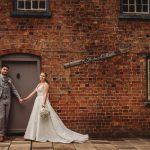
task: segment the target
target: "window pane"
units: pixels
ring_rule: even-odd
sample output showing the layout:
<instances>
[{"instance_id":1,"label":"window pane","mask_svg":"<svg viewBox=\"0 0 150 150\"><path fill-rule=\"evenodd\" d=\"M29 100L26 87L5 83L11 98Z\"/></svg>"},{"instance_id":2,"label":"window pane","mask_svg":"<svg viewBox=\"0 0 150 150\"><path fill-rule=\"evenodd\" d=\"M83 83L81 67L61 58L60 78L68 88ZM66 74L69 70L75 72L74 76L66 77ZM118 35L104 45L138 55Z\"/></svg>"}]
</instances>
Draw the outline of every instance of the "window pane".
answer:
<instances>
[{"instance_id":1,"label":"window pane","mask_svg":"<svg viewBox=\"0 0 150 150\"><path fill-rule=\"evenodd\" d=\"M123 8L123 12L128 12L129 10L128 9L128 5L124 5Z\"/></svg>"},{"instance_id":2,"label":"window pane","mask_svg":"<svg viewBox=\"0 0 150 150\"><path fill-rule=\"evenodd\" d=\"M40 1L39 6L39 8L45 9L45 1Z\"/></svg>"},{"instance_id":3,"label":"window pane","mask_svg":"<svg viewBox=\"0 0 150 150\"><path fill-rule=\"evenodd\" d=\"M122 0L123 4L122 2L122 6L123 12L134 13L138 13L136 12L141 13L146 13L147 12L148 14L149 10L149 2L150 0Z\"/></svg>"},{"instance_id":4,"label":"window pane","mask_svg":"<svg viewBox=\"0 0 150 150\"><path fill-rule=\"evenodd\" d=\"M135 12L135 8L134 5L130 5L129 8L129 12Z\"/></svg>"},{"instance_id":5,"label":"window pane","mask_svg":"<svg viewBox=\"0 0 150 150\"><path fill-rule=\"evenodd\" d=\"M136 0L137 5L138 4L141 4L142 6L142 0Z\"/></svg>"},{"instance_id":6,"label":"window pane","mask_svg":"<svg viewBox=\"0 0 150 150\"><path fill-rule=\"evenodd\" d=\"M26 9L31 9L31 1L26 1Z\"/></svg>"},{"instance_id":7,"label":"window pane","mask_svg":"<svg viewBox=\"0 0 150 150\"><path fill-rule=\"evenodd\" d=\"M136 10L138 12L142 12L142 5L137 5Z\"/></svg>"},{"instance_id":8,"label":"window pane","mask_svg":"<svg viewBox=\"0 0 150 150\"><path fill-rule=\"evenodd\" d=\"M18 4L18 8L22 9L26 6L24 6L24 1L19 1Z\"/></svg>"},{"instance_id":9,"label":"window pane","mask_svg":"<svg viewBox=\"0 0 150 150\"><path fill-rule=\"evenodd\" d=\"M143 0L143 4L148 4L148 0Z\"/></svg>"},{"instance_id":10,"label":"window pane","mask_svg":"<svg viewBox=\"0 0 150 150\"><path fill-rule=\"evenodd\" d=\"M128 0L123 0L123 4L128 4Z\"/></svg>"},{"instance_id":11,"label":"window pane","mask_svg":"<svg viewBox=\"0 0 150 150\"><path fill-rule=\"evenodd\" d=\"M143 12L148 12L148 5L143 5Z\"/></svg>"},{"instance_id":12,"label":"window pane","mask_svg":"<svg viewBox=\"0 0 150 150\"><path fill-rule=\"evenodd\" d=\"M16 2L17 2L15 7L19 10L21 10L25 12L25 11L29 11L31 13L33 9L34 14L36 10L37 11L41 11L40 12L42 11L44 12L48 9L47 5L49 2L49 0L16 0Z\"/></svg>"},{"instance_id":13,"label":"window pane","mask_svg":"<svg viewBox=\"0 0 150 150\"><path fill-rule=\"evenodd\" d=\"M33 5L32 4L33 9L38 9L38 1L33 1L32 3Z\"/></svg>"},{"instance_id":14,"label":"window pane","mask_svg":"<svg viewBox=\"0 0 150 150\"><path fill-rule=\"evenodd\" d=\"M129 4L134 4L135 2L135 0L129 0Z\"/></svg>"}]
</instances>

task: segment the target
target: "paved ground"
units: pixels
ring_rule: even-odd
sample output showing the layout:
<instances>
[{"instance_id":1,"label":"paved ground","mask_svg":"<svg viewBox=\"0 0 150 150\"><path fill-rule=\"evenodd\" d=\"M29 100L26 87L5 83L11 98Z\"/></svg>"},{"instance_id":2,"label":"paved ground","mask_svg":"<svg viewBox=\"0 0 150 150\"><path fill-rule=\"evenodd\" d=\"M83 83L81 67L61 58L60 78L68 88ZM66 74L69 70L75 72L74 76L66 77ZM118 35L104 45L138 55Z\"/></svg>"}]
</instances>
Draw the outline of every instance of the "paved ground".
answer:
<instances>
[{"instance_id":1,"label":"paved ground","mask_svg":"<svg viewBox=\"0 0 150 150\"><path fill-rule=\"evenodd\" d=\"M94 140L90 140L86 142L81 144L75 143L67 144L57 143L45 142L47 143L36 142L24 141L22 137L21 139L20 137L18 138L12 138L10 141L9 139L2 143L0 143L0 150L150 150L150 139L143 139L139 138L129 139L120 139Z\"/></svg>"}]
</instances>

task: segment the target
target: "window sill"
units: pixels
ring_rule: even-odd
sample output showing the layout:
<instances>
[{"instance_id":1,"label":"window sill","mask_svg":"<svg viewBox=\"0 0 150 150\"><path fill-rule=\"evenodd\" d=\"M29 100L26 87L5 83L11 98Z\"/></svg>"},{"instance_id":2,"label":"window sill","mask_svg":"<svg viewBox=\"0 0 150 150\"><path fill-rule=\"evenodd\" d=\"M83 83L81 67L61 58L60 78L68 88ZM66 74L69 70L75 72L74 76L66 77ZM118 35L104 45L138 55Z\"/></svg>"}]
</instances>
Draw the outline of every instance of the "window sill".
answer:
<instances>
[{"instance_id":1,"label":"window sill","mask_svg":"<svg viewBox=\"0 0 150 150\"><path fill-rule=\"evenodd\" d=\"M40 17L44 18L42 17L49 18L52 16L52 15L50 11L42 12L23 12L17 11L13 11L11 15L13 17Z\"/></svg>"},{"instance_id":2,"label":"window sill","mask_svg":"<svg viewBox=\"0 0 150 150\"><path fill-rule=\"evenodd\" d=\"M146 14L121 14L119 17L120 20L150 20L150 14L144 15Z\"/></svg>"},{"instance_id":3,"label":"window sill","mask_svg":"<svg viewBox=\"0 0 150 150\"><path fill-rule=\"evenodd\" d=\"M150 101L149 100L145 102L144 103L145 107L150 107Z\"/></svg>"}]
</instances>

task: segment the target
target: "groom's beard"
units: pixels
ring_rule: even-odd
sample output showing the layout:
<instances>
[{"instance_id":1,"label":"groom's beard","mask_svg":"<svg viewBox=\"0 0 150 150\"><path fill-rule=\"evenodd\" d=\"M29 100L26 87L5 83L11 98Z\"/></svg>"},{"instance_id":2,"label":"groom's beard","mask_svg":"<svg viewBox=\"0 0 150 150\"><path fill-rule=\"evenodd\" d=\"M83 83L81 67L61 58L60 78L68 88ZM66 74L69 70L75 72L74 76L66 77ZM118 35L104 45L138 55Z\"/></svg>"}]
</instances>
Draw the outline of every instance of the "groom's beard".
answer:
<instances>
[{"instance_id":1,"label":"groom's beard","mask_svg":"<svg viewBox=\"0 0 150 150\"><path fill-rule=\"evenodd\" d=\"M8 73L2 73L1 72L2 76L7 77Z\"/></svg>"}]
</instances>

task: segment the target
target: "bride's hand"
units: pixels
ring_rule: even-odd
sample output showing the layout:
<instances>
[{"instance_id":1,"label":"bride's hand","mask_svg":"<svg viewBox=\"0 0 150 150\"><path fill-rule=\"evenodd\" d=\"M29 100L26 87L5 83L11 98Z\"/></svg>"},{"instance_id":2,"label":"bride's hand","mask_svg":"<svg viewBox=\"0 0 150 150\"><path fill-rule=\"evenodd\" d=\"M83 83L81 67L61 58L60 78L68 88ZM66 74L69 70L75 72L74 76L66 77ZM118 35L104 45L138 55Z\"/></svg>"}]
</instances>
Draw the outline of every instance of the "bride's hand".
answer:
<instances>
[{"instance_id":1,"label":"bride's hand","mask_svg":"<svg viewBox=\"0 0 150 150\"><path fill-rule=\"evenodd\" d=\"M24 100L25 99L19 99L19 103L22 104Z\"/></svg>"},{"instance_id":2,"label":"bride's hand","mask_svg":"<svg viewBox=\"0 0 150 150\"><path fill-rule=\"evenodd\" d=\"M42 108L45 108L45 105L43 103Z\"/></svg>"},{"instance_id":3,"label":"bride's hand","mask_svg":"<svg viewBox=\"0 0 150 150\"><path fill-rule=\"evenodd\" d=\"M18 101L21 103L21 104L27 100L26 98L23 98Z\"/></svg>"}]
</instances>

